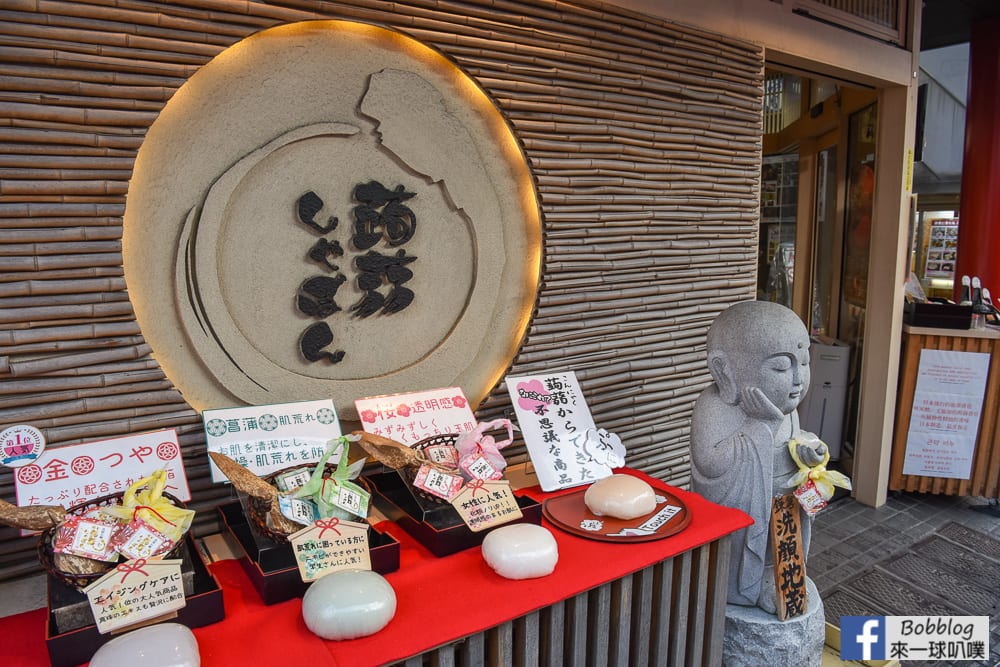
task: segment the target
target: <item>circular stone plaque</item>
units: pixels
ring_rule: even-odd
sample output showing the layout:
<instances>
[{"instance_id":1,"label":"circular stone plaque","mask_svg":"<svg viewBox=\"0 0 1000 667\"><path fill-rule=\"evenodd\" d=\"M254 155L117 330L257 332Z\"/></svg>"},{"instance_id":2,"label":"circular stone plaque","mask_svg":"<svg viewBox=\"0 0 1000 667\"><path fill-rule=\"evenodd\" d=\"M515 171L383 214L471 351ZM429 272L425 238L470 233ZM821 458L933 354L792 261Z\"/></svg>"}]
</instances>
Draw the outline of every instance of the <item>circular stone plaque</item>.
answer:
<instances>
[{"instance_id":1,"label":"circular stone plaque","mask_svg":"<svg viewBox=\"0 0 1000 667\"><path fill-rule=\"evenodd\" d=\"M475 407L508 369L525 332L535 299L540 268L541 238L537 198L525 159L504 118L475 82L439 52L393 30L347 21L311 21L265 30L231 47L196 72L169 101L150 128L137 157L125 210L123 241L126 280L140 327L163 370L196 410L333 398L342 419L357 420L353 402L357 398L459 385Z\"/></svg>"}]
</instances>

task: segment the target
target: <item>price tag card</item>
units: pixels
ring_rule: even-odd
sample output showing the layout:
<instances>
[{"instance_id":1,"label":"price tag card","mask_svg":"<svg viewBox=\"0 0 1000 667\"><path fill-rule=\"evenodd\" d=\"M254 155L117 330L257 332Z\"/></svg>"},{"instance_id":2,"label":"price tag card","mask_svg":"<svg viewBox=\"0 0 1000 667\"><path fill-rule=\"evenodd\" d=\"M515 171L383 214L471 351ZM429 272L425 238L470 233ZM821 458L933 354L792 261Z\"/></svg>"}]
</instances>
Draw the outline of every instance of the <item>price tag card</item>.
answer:
<instances>
[{"instance_id":1,"label":"price tag card","mask_svg":"<svg viewBox=\"0 0 1000 667\"><path fill-rule=\"evenodd\" d=\"M265 476L273 472L300 464L315 463L326 453L328 441L339 437L342 433L332 399L257 406L208 410L203 412L207 449L227 456L259 476ZM227 482L228 478L210 461L213 482Z\"/></svg>"},{"instance_id":2,"label":"price tag card","mask_svg":"<svg viewBox=\"0 0 1000 667\"><path fill-rule=\"evenodd\" d=\"M148 560L140 558L122 563L85 589L98 630L102 634L145 623L153 619L167 618L186 605L181 572L182 560Z\"/></svg>"},{"instance_id":3,"label":"price tag card","mask_svg":"<svg viewBox=\"0 0 1000 667\"><path fill-rule=\"evenodd\" d=\"M407 445L412 445L431 436L456 433L473 430L477 423L471 408L460 387L446 388L355 400L355 405L365 432L383 436Z\"/></svg>"},{"instance_id":4,"label":"price tag card","mask_svg":"<svg viewBox=\"0 0 1000 667\"><path fill-rule=\"evenodd\" d=\"M311 582L331 572L352 569L371 570L371 564L368 537L368 524L341 520L337 518L315 520L313 524L289 536L303 582Z\"/></svg>"},{"instance_id":5,"label":"price tag card","mask_svg":"<svg viewBox=\"0 0 1000 667\"><path fill-rule=\"evenodd\" d=\"M597 430L574 372L506 378L506 384L528 452L543 490L550 491L587 484L611 475L612 471L603 441L593 435Z\"/></svg>"},{"instance_id":6,"label":"price tag card","mask_svg":"<svg viewBox=\"0 0 1000 667\"><path fill-rule=\"evenodd\" d=\"M518 519L523 516L507 480L491 481L475 479L459 491L450 501L471 531L477 532Z\"/></svg>"}]
</instances>

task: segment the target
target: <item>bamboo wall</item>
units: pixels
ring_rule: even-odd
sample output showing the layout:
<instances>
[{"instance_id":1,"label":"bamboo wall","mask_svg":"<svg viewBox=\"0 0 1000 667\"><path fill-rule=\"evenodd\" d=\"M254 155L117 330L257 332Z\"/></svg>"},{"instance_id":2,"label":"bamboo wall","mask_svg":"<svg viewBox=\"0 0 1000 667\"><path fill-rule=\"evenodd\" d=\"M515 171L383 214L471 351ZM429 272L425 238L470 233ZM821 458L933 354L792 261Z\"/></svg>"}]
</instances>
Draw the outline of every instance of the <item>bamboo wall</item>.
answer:
<instances>
[{"instance_id":1,"label":"bamboo wall","mask_svg":"<svg viewBox=\"0 0 1000 667\"><path fill-rule=\"evenodd\" d=\"M479 82L509 119L537 181L544 227L544 264L537 309L512 374L575 369L598 424L621 435L632 465L678 486L689 483L688 431L691 403L708 381L703 348L707 324L727 305L754 295L763 54L751 45L598 4L521 0L287 1L8 0L0 6L0 428L26 422L42 429L52 447L170 427L178 429L194 499L192 506L207 511L230 492L209 482L201 420L162 373L134 318L123 276L120 229L132 164L145 132L176 89L213 56L246 36L277 24L319 18L345 18L392 26L443 51ZM37 570L34 540L0 528L0 579ZM501 386L480 406L480 419L502 416L510 402ZM14 499L12 474L0 471L0 498ZM213 512L202 511L199 529L210 530Z\"/></svg>"}]
</instances>

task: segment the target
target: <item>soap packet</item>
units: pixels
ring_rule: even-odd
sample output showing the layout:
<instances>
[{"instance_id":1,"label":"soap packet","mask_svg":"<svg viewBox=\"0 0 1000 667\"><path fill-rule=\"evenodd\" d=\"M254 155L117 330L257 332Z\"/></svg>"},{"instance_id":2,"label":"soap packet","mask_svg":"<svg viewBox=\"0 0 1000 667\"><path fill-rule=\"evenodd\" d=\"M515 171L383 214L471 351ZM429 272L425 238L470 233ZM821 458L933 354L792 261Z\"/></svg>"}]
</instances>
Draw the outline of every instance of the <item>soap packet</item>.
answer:
<instances>
[{"instance_id":1,"label":"soap packet","mask_svg":"<svg viewBox=\"0 0 1000 667\"><path fill-rule=\"evenodd\" d=\"M107 562L113 562L118 560L118 554L111 542L120 527L119 523L81 516L68 515L59 527L53 542L53 551Z\"/></svg>"},{"instance_id":2,"label":"soap packet","mask_svg":"<svg viewBox=\"0 0 1000 667\"><path fill-rule=\"evenodd\" d=\"M111 546L127 559L150 558L171 550L176 543L141 518L137 518L126 525L121 527L115 534L111 541Z\"/></svg>"},{"instance_id":3,"label":"soap packet","mask_svg":"<svg viewBox=\"0 0 1000 667\"><path fill-rule=\"evenodd\" d=\"M424 464L419 469L413 482L413 486L445 500L449 500L463 487L465 480L461 475L448 473L438 469L428 464Z\"/></svg>"}]
</instances>

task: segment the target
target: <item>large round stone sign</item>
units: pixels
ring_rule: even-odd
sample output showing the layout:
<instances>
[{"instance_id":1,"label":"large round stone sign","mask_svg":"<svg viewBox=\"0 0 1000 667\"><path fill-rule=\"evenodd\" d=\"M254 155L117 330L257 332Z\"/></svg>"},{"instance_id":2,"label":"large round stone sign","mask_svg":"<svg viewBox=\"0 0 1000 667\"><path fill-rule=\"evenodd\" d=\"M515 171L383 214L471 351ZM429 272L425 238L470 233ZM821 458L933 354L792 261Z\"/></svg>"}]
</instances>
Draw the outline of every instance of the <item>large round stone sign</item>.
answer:
<instances>
[{"instance_id":1,"label":"large round stone sign","mask_svg":"<svg viewBox=\"0 0 1000 667\"><path fill-rule=\"evenodd\" d=\"M355 398L459 385L475 407L508 369L525 333L536 296L542 246L538 202L526 161L504 117L481 88L449 59L418 41L390 29L347 21L310 21L268 29L232 46L196 72L171 98L150 128L138 154L128 194L124 223L124 262L127 285L143 333L165 373L195 409L333 398L342 419L356 419Z\"/></svg>"}]
</instances>

